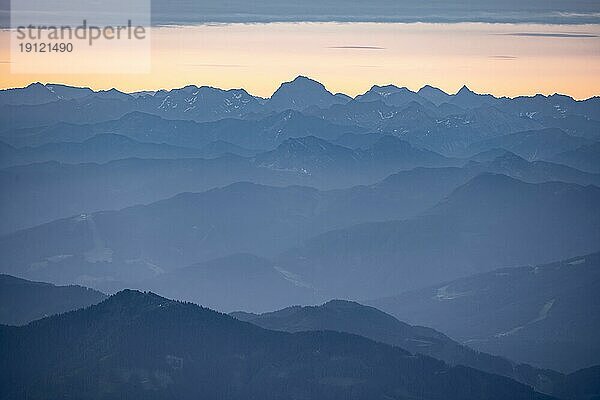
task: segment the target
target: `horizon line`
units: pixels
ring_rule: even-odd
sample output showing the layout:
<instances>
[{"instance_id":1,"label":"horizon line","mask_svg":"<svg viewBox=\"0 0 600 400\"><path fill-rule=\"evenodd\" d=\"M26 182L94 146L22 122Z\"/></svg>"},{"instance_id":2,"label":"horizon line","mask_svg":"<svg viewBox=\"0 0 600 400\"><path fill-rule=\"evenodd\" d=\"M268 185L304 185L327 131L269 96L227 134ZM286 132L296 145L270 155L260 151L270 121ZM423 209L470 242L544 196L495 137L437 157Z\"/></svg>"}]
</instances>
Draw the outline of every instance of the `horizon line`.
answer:
<instances>
[{"instance_id":1,"label":"horizon line","mask_svg":"<svg viewBox=\"0 0 600 400\"><path fill-rule=\"evenodd\" d=\"M450 92L430 84L425 84L416 90L411 89L408 87L393 83L381 84L373 84L366 90L354 96L349 95L345 92L327 90L326 85L316 79L303 75L298 75L294 79L286 81L282 81L278 87L270 96L266 97L253 94L243 87L232 87L226 88L209 85L191 83L181 86L169 87L171 88L164 87L156 89L143 89L131 91L125 91L113 86L104 88L83 85L83 86L51 81L44 82L40 81L32 81L28 84L24 86L4 87L0 87L0 92L11 90L25 89L30 86L37 84L45 86L59 85L74 88L89 89L96 93L114 90L124 94L131 95L147 92L154 93L165 91L181 90L189 86L193 86L199 89L203 87L226 91L231 90L242 90L254 97L260 99L270 99L283 84L292 82L299 78L305 78L320 84L330 93L334 95L344 95L354 99L368 92L376 87L381 87L392 86L399 89L405 89L418 94L418 91L426 87L430 87L437 89L450 96L455 96L464 88L478 95L490 95L498 99L513 99L523 97L533 97L540 96L549 97L558 95L569 97L577 101L584 101L600 97L600 93L594 95L589 97L581 98L574 97L569 94L556 92L549 94L538 92L534 94L521 94L514 96L498 95L491 92L479 92L470 88L466 83L454 92Z\"/></svg>"}]
</instances>

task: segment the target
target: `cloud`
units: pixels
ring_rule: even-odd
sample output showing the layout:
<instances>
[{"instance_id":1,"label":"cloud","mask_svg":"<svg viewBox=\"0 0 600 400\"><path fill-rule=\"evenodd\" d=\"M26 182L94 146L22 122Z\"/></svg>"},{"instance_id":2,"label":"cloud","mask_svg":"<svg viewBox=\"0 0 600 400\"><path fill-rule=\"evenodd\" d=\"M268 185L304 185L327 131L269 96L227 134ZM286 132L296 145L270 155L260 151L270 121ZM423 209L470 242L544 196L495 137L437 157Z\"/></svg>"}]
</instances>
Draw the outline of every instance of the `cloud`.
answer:
<instances>
[{"instance_id":1,"label":"cloud","mask_svg":"<svg viewBox=\"0 0 600 400\"><path fill-rule=\"evenodd\" d=\"M248 67L248 65L236 64L179 64L180 66L187 67L209 68L241 68Z\"/></svg>"},{"instance_id":2,"label":"cloud","mask_svg":"<svg viewBox=\"0 0 600 400\"><path fill-rule=\"evenodd\" d=\"M594 34L588 33L561 33L557 32L553 33L552 32L546 33L524 32L518 32L514 33L508 33L503 35L513 36L528 37L541 37L564 38L596 38L600 36Z\"/></svg>"},{"instance_id":3,"label":"cloud","mask_svg":"<svg viewBox=\"0 0 600 400\"><path fill-rule=\"evenodd\" d=\"M385 50L385 48L384 47L372 46L349 45L344 45L346 46L330 46L326 48L335 49L349 49L368 50Z\"/></svg>"},{"instance_id":4,"label":"cloud","mask_svg":"<svg viewBox=\"0 0 600 400\"><path fill-rule=\"evenodd\" d=\"M492 55L488 58L503 60L514 60L518 58L519 57L508 55Z\"/></svg>"}]
</instances>

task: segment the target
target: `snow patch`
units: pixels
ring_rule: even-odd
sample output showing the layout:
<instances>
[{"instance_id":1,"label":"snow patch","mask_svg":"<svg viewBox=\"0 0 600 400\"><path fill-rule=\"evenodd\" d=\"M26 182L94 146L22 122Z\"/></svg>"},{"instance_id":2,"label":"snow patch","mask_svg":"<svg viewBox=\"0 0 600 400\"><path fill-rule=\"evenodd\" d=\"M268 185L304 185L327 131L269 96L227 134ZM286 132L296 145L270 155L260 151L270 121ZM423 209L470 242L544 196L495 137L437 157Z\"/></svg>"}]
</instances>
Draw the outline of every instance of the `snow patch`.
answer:
<instances>
[{"instance_id":1,"label":"snow patch","mask_svg":"<svg viewBox=\"0 0 600 400\"><path fill-rule=\"evenodd\" d=\"M533 323L541 321L547 318L548 314L555 302L555 299L552 299L547 302L544 305L540 311L537 318L531 321L530 323Z\"/></svg>"},{"instance_id":2,"label":"snow patch","mask_svg":"<svg viewBox=\"0 0 600 400\"><path fill-rule=\"evenodd\" d=\"M437 289L436 293L435 298L440 301L449 300L453 300L462 297L470 295L473 291L461 292L453 292L449 290L450 285L446 285Z\"/></svg>"},{"instance_id":3,"label":"snow patch","mask_svg":"<svg viewBox=\"0 0 600 400\"><path fill-rule=\"evenodd\" d=\"M516 327L506 332L499 333L494 336L498 338L502 337L509 336L523 329L527 326L541 321L546 319L549 313L555 302L555 299L551 299L544 304L540 310L536 318L528 322L524 325Z\"/></svg>"},{"instance_id":4,"label":"snow patch","mask_svg":"<svg viewBox=\"0 0 600 400\"><path fill-rule=\"evenodd\" d=\"M308 288L312 288L309 284L302 281L300 277L299 276L288 271L280 267L274 265L274 269L282 275L284 279L290 282L296 286L299 287Z\"/></svg>"},{"instance_id":5,"label":"snow patch","mask_svg":"<svg viewBox=\"0 0 600 400\"><path fill-rule=\"evenodd\" d=\"M125 260L126 265L127 264L134 264L141 265L145 267L157 275L161 274L165 272L162 268L155 264L150 262L150 261L139 258L135 258L137 259L129 259Z\"/></svg>"}]
</instances>

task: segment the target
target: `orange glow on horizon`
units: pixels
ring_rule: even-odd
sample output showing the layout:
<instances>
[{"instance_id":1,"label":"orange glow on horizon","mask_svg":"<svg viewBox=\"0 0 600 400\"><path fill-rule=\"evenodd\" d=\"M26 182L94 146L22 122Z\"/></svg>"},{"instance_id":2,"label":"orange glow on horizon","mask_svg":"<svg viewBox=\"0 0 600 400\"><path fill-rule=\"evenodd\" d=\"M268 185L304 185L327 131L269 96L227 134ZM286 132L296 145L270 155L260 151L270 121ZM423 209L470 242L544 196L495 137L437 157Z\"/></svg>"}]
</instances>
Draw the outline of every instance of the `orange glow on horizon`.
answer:
<instances>
[{"instance_id":1,"label":"orange glow on horizon","mask_svg":"<svg viewBox=\"0 0 600 400\"><path fill-rule=\"evenodd\" d=\"M416 90L428 83L453 94L464 84L478 92L504 96L563 93L579 99L600 95L600 27L596 25L567 26L466 23L455 24L319 23L274 23L270 24L231 24L152 28L152 64L150 73L113 75L93 74L45 74L23 75L10 73L9 32L0 31L0 88L27 86L30 82L58 83L102 89L116 88L125 92L176 88L190 84L207 85L223 88L243 88L252 94L267 97L282 83L302 74L322 82L330 91L354 95L365 92L374 84L394 84ZM105 57L122 57L124 63L128 54L98 54L98 63ZM567 37L555 34L569 32Z\"/></svg>"}]
</instances>

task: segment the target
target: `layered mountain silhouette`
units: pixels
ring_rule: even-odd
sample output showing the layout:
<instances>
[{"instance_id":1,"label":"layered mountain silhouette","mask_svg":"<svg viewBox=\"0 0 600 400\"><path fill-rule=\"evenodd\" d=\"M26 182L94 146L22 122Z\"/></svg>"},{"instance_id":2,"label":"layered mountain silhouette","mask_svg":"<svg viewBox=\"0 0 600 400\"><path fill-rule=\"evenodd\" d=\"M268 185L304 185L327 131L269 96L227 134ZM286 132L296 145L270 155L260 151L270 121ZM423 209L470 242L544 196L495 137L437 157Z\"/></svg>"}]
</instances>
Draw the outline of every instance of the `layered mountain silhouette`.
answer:
<instances>
[{"instance_id":1,"label":"layered mountain silhouette","mask_svg":"<svg viewBox=\"0 0 600 400\"><path fill-rule=\"evenodd\" d=\"M489 94L479 94L474 92L464 85L449 102L452 103L460 107L465 108L476 108L481 106L492 105L496 104L500 100Z\"/></svg>"},{"instance_id":2,"label":"layered mountain silhouette","mask_svg":"<svg viewBox=\"0 0 600 400\"><path fill-rule=\"evenodd\" d=\"M11 325L22 325L41 318L82 308L98 303L107 298L103 293L87 288L79 286L57 286L46 283L29 281L8 275L0 275L0 301L2 305L0 309L0 324Z\"/></svg>"},{"instance_id":3,"label":"layered mountain silhouette","mask_svg":"<svg viewBox=\"0 0 600 400\"><path fill-rule=\"evenodd\" d=\"M133 158L113 161L103 164L90 163L73 165L51 162L11 167L0 171L0 213L4 222L1 231L5 233L51 221L60 218L103 210L114 210L137 204L150 203L184 192L198 192L242 181L248 181L274 185L309 184L302 176L292 172L259 167L247 158L227 154L214 159L139 159Z\"/></svg>"},{"instance_id":4,"label":"layered mountain silhouette","mask_svg":"<svg viewBox=\"0 0 600 400\"><path fill-rule=\"evenodd\" d=\"M453 192L443 201L420 217L406 220L363 224L329 232L307 240L304 244L281 255L277 260L290 271L304 277L309 282L335 296L370 297L375 291L389 293L425 285L433 280L442 281L471 273L484 271L503 266L547 262L595 250L600 235L598 206L600 192L598 187L557 183L528 184L502 175L484 174L473 179Z\"/></svg>"},{"instance_id":5,"label":"layered mountain silhouette","mask_svg":"<svg viewBox=\"0 0 600 400\"><path fill-rule=\"evenodd\" d=\"M476 349L500 355L523 362L567 372L598 364L600 322L598 315L599 304L596 292L600 274L600 253L594 253L544 265L500 269L444 283L425 289L407 292L398 296L373 301L370 303L406 321L431 326L444 332Z\"/></svg>"},{"instance_id":6,"label":"layered mountain silhouette","mask_svg":"<svg viewBox=\"0 0 600 400\"><path fill-rule=\"evenodd\" d=\"M214 141L226 141L238 146L254 149L270 150L288 138L308 136L312 135L329 140L334 140L346 133L358 133L364 130L358 127L338 126L327 121L292 110L278 112L259 119L240 119L228 118L216 121L200 123L194 121L165 119L156 115L136 111L124 115L118 119L89 124L78 124L61 122L47 126L9 130L3 136L3 141L15 146L38 146L42 144L56 142L80 142L102 133L111 133L126 136L134 140L159 144L168 144L181 147L202 148Z\"/></svg>"},{"instance_id":7,"label":"layered mountain silhouette","mask_svg":"<svg viewBox=\"0 0 600 400\"><path fill-rule=\"evenodd\" d=\"M320 117L336 124L362 127L372 132L381 132L395 135L414 144L447 155L461 155L469 145L490 138L531 129L541 129L545 126L541 122L519 115L503 112L494 106L483 104L475 108L464 109L454 104L444 103L438 106L422 98L398 105L387 104L384 96L378 96L377 100L367 102L354 100L342 105L334 105L327 109L306 109L306 113ZM410 97L419 95L415 93Z\"/></svg>"},{"instance_id":8,"label":"layered mountain silhouette","mask_svg":"<svg viewBox=\"0 0 600 400\"><path fill-rule=\"evenodd\" d=\"M54 84L50 85L46 85L39 83L33 83L22 89L18 90L12 89L4 90L0 90L0 105L35 105L48 103L60 100L66 100L83 98L95 93L90 88L80 88Z\"/></svg>"},{"instance_id":9,"label":"layered mountain silhouette","mask_svg":"<svg viewBox=\"0 0 600 400\"><path fill-rule=\"evenodd\" d=\"M261 314L238 312L230 313L237 319L249 322L267 329L295 332L327 330L357 334L379 342L397 346L407 350L414 354L424 354L444 361L452 365L464 365L488 372L510 377L526 384L533 386L536 390L551 394L558 392L564 393L562 386L565 376L554 371L537 369L525 364L517 364L503 358L475 351L454 341L445 335L432 329L421 326L412 326L402 322L390 315L371 307L354 302L341 300L333 300L319 306L296 306Z\"/></svg>"},{"instance_id":10,"label":"layered mountain silhouette","mask_svg":"<svg viewBox=\"0 0 600 400\"><path fill-rule=\"evenodd\" d=\"M297 397L329 399L348 398L366 399L415 397L425 399L547 399L529 387L506 378L481 372L467 367L452 367L431 358L412 355L404 350L349 334L330 332L306 332L293 334L266 330L198 306L169 300L150 293L123 291L99 304L89 308L37 321L24 327L0 327L2 358L0 362L0 384L5 398L21 398L25 395L40 399L71 395L86 399L125 393L130 399L177 398L233 399Z\"/></svg>"},{"instance_id":11,"label":"layered mountain silhouette","mask_svg":"<svg viewBox=\"0 0 600 400\"><path fill-rule=\"evenodd\" d=\"M276 258L276 264L322 294L365 297L384 292L390 293L500 266L544 262L594 250L599 235L598 206L599 188L555 182L530 184L501 175L479 174L477 168L414 169L394 175L374 185L341 190L323 191L301 186L277 187L240 183L202 193L186 193L145 206L74 216L2 237L0 243L6 262L5 272L60 283L83 283L86 276L92 286L99 282L88 277L134 281L180 267L236 253L247 253Z\"/></svg>"},{"instance_id":12,"label":"layered mountain silhouette","mask_svg":"<svg viewBox=\"0 0 600 400\"><path fill-rule=\"evenodd\" d=\"M261 109L259 100L242 89L236 89L224 90L206 86L198 87L193 84L179 89L166 91L162 90L150 95L144 95L137 97L133 108L142 111L160 115L165 118L201 121L213 121L226 118L238 118L246 114Z\"/></svg>"},{"instance_id":13,"label":"layered mountain silhouette","mask_svg":"<svg viewBox=\"0 0 600 400\"><path fill-rule=\"evenodd\" d=\"M38 148L15 151L8 147L2 152L12 153L17 159L19 154L38 154L48 151L63 159L86 158L90 161L115 157L125 152L132 156L150 152L156 158L115 160L105 164L66 165L53 162L21 166L0 170L0 187L6 188L6 197L2 198L0 212L5 220L5 232L30 226L79 213L86 213L102 210L116 209L166 198L182 192L196 192L241 181L278 185L302 184L327 189L373 183L397 171L422 166L456 165L461 161L446 158L438 154L417 148L395 137L381 137L370 148L353 150L338 146L312 136L286 140L272 152L263 152L252 158L232 155L249 151L224 142L213 142L198 150L177 148L132 142L122 136L109 136L103 135L83 144L67 143L49 145ZM158 159L172 157L177 153L191 156L198 153L205 157L219 156L209 160L196 158ZM114 145L113 139L127 143L127 146ZM107 142L107 147L93 145ZM5 159L9 163L11 156L7 155Z\"/></svg>"},{"instance_id":14,"label":"layered mountain silhouette","mask_svg":"<svg viewBox=\"0 0 600 400\"><path fill-rule=\"evenodd\" d=\"M417 92L421 97L425 98L438 106L445 103L450 103L452 96L440 89L434 87L430 85L425 85Z\"/></svg>"},{"instance_id":15,"label":"layered mountain silhouette","mask_svg":"<svg viewBox=\"0 0 600 400\"><path fill-rule=\"evenodd\" d=\"M447 158L431 151L414 147L407 142L391 135L385 135L380 137L366 148L350 149L312 136L287 140L279 146L275 150L257 155L255 161L258 166L277 170L292 171L302 175L313 177L313 184L322 187L349 186L377 181L396 171L411 169L417 167L432 167L458 165L460 161Z\"/></svg>"},{"instance_id":16,"label":"layered mountain silhouette","mask_svg":"<svg viewBox=\"0 0 600 400\"><path fill-rule=\"evenodd\" d=\"M186 193L145 206L136 206L117 211L78 215L25 230L0 238L0 247L4 248L9 272L18 272L37 279L47 279L54 282L81 282L78 277L86 276L118 276L119 280L133 280L200 261L242 252L271 256L316 234L366 221L405 218L431 207L454 188L468 179L468 171L452 169L419 169L394 175L375 185L340 190L322 191L302 186L282 187L265 186L251 183L239 183L201 193ZM39 243L40 247L25 252L26 243ZM98 258L89 255L98 251L107 256ZM70 256L57 259L52 257L58 254ZM426 180L428 185L421 185Z\"/></svg>"},{"instance_id":17,"label":"layered mountain silhouette","mask_svg":"<svg viewBox=\"0 0 600 400\"><path fill-rule=\"evenodd\" d=\"M302 110L311 106L326 108L335 104L343 104L350 100L350 97L341 94L335 95L330 92L319 82L303 76L299 76L290 82L283 83L273 94L266 104L268 108L278 111L289 110L287 109L298 110Z\"/></svg>"},{"instance_id":18,"label":"layered mountain silhouette","mask_svg":"<svg viewBox=\"0 0 600 400\"><path fill-rule=\"evenodd\" d=\"M547 159L561 153L574 150L591 142L584 138L571 136L560 130L555 128L546 128L548 129L519 132L490 139L476 143L470 146L467 151L472 154L496 148L501 148L517 154L526 159L531 160Z\"/></svg>"},{"instance_id":19,"label":"layered mountain silhouette","mask_svg":"<svg viewBox=\"0 0 600 400\"><path fill-rule=\"evenodd\" d=\"M434 152L416 147L395 136L351 134L344 136L346 141L357 142L356 136L366 136L364 142L343 147L313 136L286 139L273 151L261 152L246 149L228 142L221 141L211 142L201 148L186 148L140 142L121 135L99 134L81 143L59 142L36 147L16 149L7 145L0 147L3 163L22 163L52 159L71 162L86 161L79 166L53 163L26 165L0 170L0 184L6 191L0 211L4 219L3 232L8 232L76 214L119 208L166 198L185 191L200 191L241 181L280 185L300 184L314 186L322 189L339 188L376 182L395 172L420 167L435 167L466 164L470 176L483 172L501 173L532 183L556 180L581 184L598 184L598 176L554 163L537 161L530 163L503 150L484 152L479 158L472 157L479 165L464 160L444 157ZM111 160L120 157L145 157L135 159L115 160L99 165L89 163Z\"/></svg>"},{"instance_id":20,"label":"layered mountain silhouette","mask_svg":"<svg viewBox=\"0 0 600 400\"><path fill-rule=\"evenodd\" d=\"M162 144L146 143L136 141L125 136L113 134L98 134L80 143L76 142L68 142L50 143L37 147L14 149L2 159L3 166L24 165L43 162L54 161L65 163L102 163L127 158L167 159L188 158L202 158L209 153L198 149L193 149Z\"/></svg>"},{"instance_id":21,"label":"layered mountain silhouette","mask_svg":"<svg viewBox=\"0 0 600 400\"><path fill-rule=\"evenodd\" d=\"M248 121L246 126L238 120L247 119L264 126L276 114L293 110L306 117L314 116L343 126L395 133L417 145L450 155L459 154L475 142L522 131L550 128L562 129L570 135L597 140L600 123L597 97L580 102L563 95L503 98L477 94L465 86L452 96L430 86L425 86L417 92L393 85L377 86L354 98L341 94L332 94L322 84L307 77L300 76L292 81L284 83L268 100L254 97L242 89L225 90L203 86L199 87L191 85L177 89L127 94L114 90L96 92L86 88L71 88L63 85L33 84L25 88L0 91L0 139L15 145L38 145L43 136L25 138L21 136L31 130L47 129L57 124L95 124L121 118L133 112L140 112L171 120L206 122L215 122L199 129L211 133L231 133L234 137L213 137L213 140L224 140L243 147L268 150L274 145L273 138L259 140L254 134L245 137L255 139L253 143L242 142L245 136L238 136L240 130L269 129L265 126L255 127ZM301 122L312 128L296 126L295 133L285 133L280 137L298 137L298 133L311 129L312 135L319 136L314 121ZM168 144L196 148L189 142ZM125 134L121 131L101 131L107 133ZM238 128L226 128L232 124L239 124ZM320 132L331 131L332 126Z\"/></svg>"},{"instance_id":22,"label":"layered mountain silhouette","mask_svg":"<svg viewBox=\"0 0 600 400\"><path fill-rule=\"evenodd\" d=\"M463 87L455 94L427 85L416 91L397 85L377 84L355 97L333 92L312 78L301 76L284 83L268 98L257 97L244 90L192 85L174 89L132 93L36 83L23 88L0 90L0 267L1 277L0 334L0 398L166 398L471 399L540 399L591 400L598 396L597 253L600 249L600 168L597 161L600 136L600 97L578 100L559 94L499 98ZM193 302L222 312L245 311L234 315L250 324L201 307L165 298ZM373 304L385 312L353 302Z\"/></svg>"},{"instance_id":23,"label":"layered mountain silhouette","mask_svg":"<svg viewBox=\"0 0 600 400\"><path fill-rule=\"evenodd\" d=\"M561 388L557 395L563 398L588 399L596 397L600 394L600 386L598 383L600 380L600 365L588 368L582 369L567 375Z\"/></svg>"},{"instance_id":24,"label":"layered mountain silhouette","mask_svg":"<svg viewBox=\"0 0 600 400\"><path fill-rule=\"evenodd\" d=\"M270 311L294 303L311 303L317 300L311 287L305 284L269 260L246 253L240 253L176 269L171 272L140 282L136 286L169 297L191 302L222 311L229 311L243 309L258 311Z\"/></svg>"},{"instance_id":25,"label":"layered mountain silhouette","mask_svg":"<svg viewBox=\"0 0 600 400\"><path fill-rule=\"evenodd\" d=\"M463 168L470 170L500 174L510 176L531 183L536 183L557 181L580 184L581 185L591 185L600 186L600 174L586 172L560 164L543 161L534 161L530 162L508 151L501 150L497 157L494 150L484 153L480 153L472 158L480 160L480 162L471 162L466 164Z\"/></svg>"},{"instance_id":26,"label":"layered mountain silhouette","mask_svg":"<svg viewBox=\"0 0 600 400\"><path fill-rule=\"evenodd\" d=\"M585 171L593 172L597 173L600 172L600 144L596 143L593 144L579 147L575 149L556 154L550 159L554 161L563 164Z\"/></svg>"},{"instance_id":27,"label":"layered mountain silhouette","mask_svg":"<svg viewBox=\"0 0 600 400\"><path fill-rule=\"evenodd\" d=\"M382 86L374 85L371 89L363 94L356 97L355 100L361 102L368 102L381 101L389 106L402 107L414 102L418 103L426 107L435 108L434 103L423 97L418 93L416 93L405 87L400 88L394 85L390 85Z\"/></svg>"}]
</instances>

